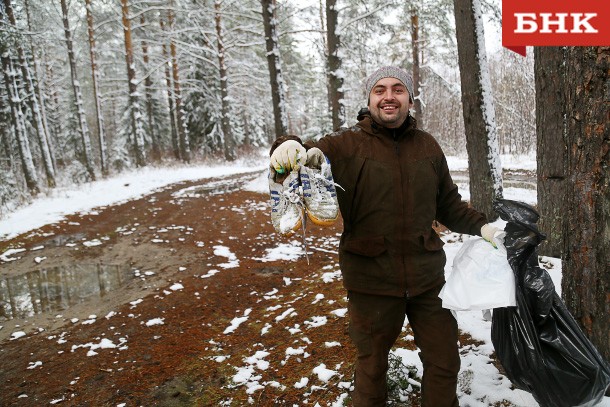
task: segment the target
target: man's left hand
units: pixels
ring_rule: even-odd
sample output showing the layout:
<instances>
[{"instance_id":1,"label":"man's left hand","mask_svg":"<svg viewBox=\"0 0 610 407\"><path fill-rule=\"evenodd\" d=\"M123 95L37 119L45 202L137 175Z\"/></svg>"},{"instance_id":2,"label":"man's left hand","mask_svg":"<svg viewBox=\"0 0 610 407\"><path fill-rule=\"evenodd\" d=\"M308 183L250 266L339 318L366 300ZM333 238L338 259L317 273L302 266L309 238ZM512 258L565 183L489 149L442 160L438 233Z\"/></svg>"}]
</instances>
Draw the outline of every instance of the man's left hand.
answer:
<instances>
[{"instance_id":1,"label":"man's left hand","mask_svg":"<svg viewBox=\"0 0 610 407\"><path fill-rule=\"evenodd\" d=\"M481 235L484 239L490 243L491 243L496 249L497 247L494 241L494 236L497 231L500 229L490 224L486 224L481 227Z\"/></svg>"}]
</instances>

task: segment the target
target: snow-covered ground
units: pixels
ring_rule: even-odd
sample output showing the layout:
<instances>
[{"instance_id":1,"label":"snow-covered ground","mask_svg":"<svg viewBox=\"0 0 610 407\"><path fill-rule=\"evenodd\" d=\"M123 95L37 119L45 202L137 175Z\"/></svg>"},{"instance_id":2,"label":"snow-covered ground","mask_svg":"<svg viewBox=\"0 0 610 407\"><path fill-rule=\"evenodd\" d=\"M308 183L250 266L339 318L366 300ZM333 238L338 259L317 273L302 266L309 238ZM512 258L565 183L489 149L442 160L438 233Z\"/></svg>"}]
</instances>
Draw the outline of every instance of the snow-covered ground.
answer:
<instances>
[{"instance_id":1,"label":"snow-covered ground","mask_svg":"<svg viewBox=\"0 0 610 407\"><path fill-rule=\"evenodd\" d=\"M147 168L123 174L114 178L102 180L71 188L57 188L48 196L40 198L0 220L0 240L5 240L38 227L61 220L66 214L89 212L98 207L111 205L135 199L178 182L260 170L262 175L245 187L249 190L264 193L268 191L265 169L265 160L261 157L259 162L227 166L170 168ZM458 311L457 316L460 329L483 343L462 354L462 366L459 395L461 406L490 406L505 400L519 407L539 406L529 393L511 389L511 383L489 362L493 349L490 332L491 323L483 318L481 311ZM260 389L261 383L252 381L254 369L264 369L266 350L261 350L250 359L242 369L238 369L234 378L235 383L248 386L254 392ZM280 259L290 261L305 255L296 240L292 245L283 243L274 250L268 251L265 261ZM532 170L536 169L535 157L514 157L502 156L503 168ZM505 189L505 198L536 204L536 191L516 188ZM447 256L447 273L451 272L454 258L463 243L447 234L445 249ZM399 348L394 351L406 365L415 366L421 376L422 366L416 351ZM561 261L553 258L544 258L545 262L553 267L549 270L557 288L561 288ZM334 372L323 364L319 364L313 372L321 382L328 382ZM451 170L467 170L467 160L448 156L448 162ZM224 331L228 334L236 330L252 310L246 310ZM468 199L468 184L458 182L463 198ZM229 257L222 247L216 247L215 255ZM610 398L606 397L598 406L610 407ZM147 326L163 324L163 320L147 321ZM499 220L495 223L503 228L503 221ZM341 345L327 342L328 347ZM294 385L305 387L307 382ZM101 343L97 348L104 348L105 344ZM287 304L283 309L292 310ZM240 259L229 259L236 263ZM0 257L9 255L1 252ZM323 322L314 320L311 324ZM341 405L339 399L335 405Z\"/></svg>"}]
</instances>

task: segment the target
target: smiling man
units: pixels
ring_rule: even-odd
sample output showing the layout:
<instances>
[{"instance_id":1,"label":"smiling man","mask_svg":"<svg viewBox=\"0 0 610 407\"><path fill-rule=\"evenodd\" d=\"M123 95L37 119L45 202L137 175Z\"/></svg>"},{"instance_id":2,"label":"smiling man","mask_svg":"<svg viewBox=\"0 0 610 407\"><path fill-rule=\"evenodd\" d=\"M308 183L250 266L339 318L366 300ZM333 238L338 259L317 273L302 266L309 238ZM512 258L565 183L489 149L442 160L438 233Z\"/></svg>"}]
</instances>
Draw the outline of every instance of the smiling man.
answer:
<instances>
[{"instance_id":1,"label":"smiling man","mask_svg":"<svg viewBox=\"0 0 610 407\"><path fill-rule=\"evenodd\" d=\"M375 122L389 128L396 128L401 126L405 121L409 114L409 110L413 104L406 84L394 77L385 77L376 81L369 94L369 110L372 117ZM377 77L371 77L368 81L373 82ZM371 85L367 82L367 89ZM412 87L410 81L408 87Z\"/></svg>"},{"instance_id":2,"label":"smiling man","mask_svg":"<svg viewBox=\"0 0 610 407\"><path fill-rule=\"evenodd\" d=\"M456 385L460 366L457 323L448 309L443 309L438 295L444 283L444 268L446 260L442 240L432 227L435 219L455 232L482 236L491 242L496 228L486 223L485 215L471 208L463 201L450 175L445 155L433 136L419 129L409 110L413 103L413 88L411 76L401 68L389 66L374 71L365 82L369 106L359 112L357 125L303 144L296 139L279 138L272 148L270 172L279 169L297 172L300 165L308 166L329 159L334 180L342 188L337 188L337 196L344 227L339 248L339 257L344 286L348 292L349 334L357 350L352 398L354 406L385 406L387 399L386 378L389 352L400 334L406 315L423 364L422 407L457 407Z\"/></svg>"}]
</instances>

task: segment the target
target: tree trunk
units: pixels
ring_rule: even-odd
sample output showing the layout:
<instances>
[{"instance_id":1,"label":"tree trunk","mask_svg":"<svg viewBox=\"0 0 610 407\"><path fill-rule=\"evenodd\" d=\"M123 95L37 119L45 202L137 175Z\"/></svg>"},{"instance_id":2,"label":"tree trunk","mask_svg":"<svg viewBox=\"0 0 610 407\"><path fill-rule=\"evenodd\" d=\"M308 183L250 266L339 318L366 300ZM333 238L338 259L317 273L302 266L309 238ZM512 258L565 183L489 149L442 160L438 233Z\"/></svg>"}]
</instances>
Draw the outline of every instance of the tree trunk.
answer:
<instances>
[{"instance_id":1,"label":"tree trunk","mask_svg":"<svg viewBox=\"0 0 610 407\"><path fill-rule=\"evenodd\" d=\"M179 145L182 159L186 162L190 162L190 147L187 128L184 117L185 115L182 106L181 92L179 74L178 60L177 60L175 43L172 36L170 38L170 50L172 65L172 74L174 89L174 94L176 114L176 122L179 139ZM168 10L168 23L170 31L174 31L173 0L170 3L170 7Z\"/></svg>"},{"instance_id":2,"label":"tree trunk","mask_svg":"<svg viewBox=\"0 0 610 407\"><path fill-rule=\"evenodd\" d=\"M243 144L246 146L251 146L252 144L251 133L250 123L249 125L248 116L245 110L242 110L241 115L242 123L244 131L244 137ZM246 101L244 99L241 103L245 105Z\"/></svg>"},{"instance_id":3,"label":"tree trunk","mask_svg":"<svg viewBox=\"0 0 610 407\"><path fill-rule=\"evenodd\" d=\"M412 52L412 57L413 59L412 64L413 88L414 118L416 119L419 128L423 128L423 123L422 104L420 98L420 61L419 54L420 56L419 37L419 16L416 7L411 7L411 30Z\"/></svg>"},{"instance_id":4,"label":"tree trunk","mask_svg":"<svg viewBox=\"0 0 610 407\"><path fill-rule=\"evenodd\" d=\"M326 59L328 60L328 43L326 33L326 21L325 17L326 7L324 3L323 5L323 0L319 0L319 10L320 26L320 30L322 37L322 44L324 48L324 54ZM331 113L331 123L332 121L332 97L331 93L330 82L329 66L327 63L325 66L325 71L326 99L328 106L328 112Z\"/></svg>"},{"instance_id":5,"label":"tree trunk","mask_svg":"<svg viewBox=\"0 0 610 407\"><path fill-rule=\"evenodd\" d=\"M568 114L566 138L568 148L567 157L569 178L567 182L567 218L564 231L564 261L562 284L562 292L567 307L606 360L610 360L610 336L607 331L610 324L610 271L610 177L609 173L610 153L610 122L608 118L608 89L610 66L610 47L568 47L565 61L567 69L567 110Z\"/></svg>"},{"instance_id":6,"label":"tree trunk","mask_svg":"<svg viewBox=\"0 0 610 407\"><path fill-rule=\"evenodd\" d=\"M470 192L470 201L473 207L486 214L490 221L497 219L497 215L494 211L492 206L494 199L502 197L502 176L496 130L494 108L484 42L482 17L480 7L479 0L454 0L458 53L461 81L463 112L469 164Z\"/></svg>"},{"instance_id":7,"label":"tree trunk","mask_svg":"<svg viewBox=\"0 0 610 407\"><path fill-rule=\"evenodd\" d=\"M45 70L41 69L37 58L38 53L33 41L30 40L30 44L33 63L34 75L37 80L34 86L35 91L38 98L41 118L44 131L52 165L55 175L57 171L54 143L53 140L53 133L48 123L46 110L45 93L43 90L45 77ZM25 0L24 4L26 12L28 24L28 28L30 32L34 32L31 23L32 20L29 9L29 1Z\"/></svg>"},{"instance_id":8,"label":"tree trunk","mask_svg":"<svg viewBox=\"0 0 610 407\"><path fill-rule=\"evenodd\" d=\"M128 0L121 0L122 12L122 19L125 43L125 53L127 68L129 96L129 100L131 113L133 134L133 145L136 162L136 166L141 167L146 165L144 146L144 133L141 120L141 115L139 101L139 97L137 91L137 83L133 53L133 46L131 32L131 27L129 15L129 9Z\"/></svg>"},{"instance_id":9,"label":"tree trunk","mask_svg":"<svg viewBox=\"0 0 610 407\"><path fill-rule=\"evenodd\" d=\"M145 77L144 83L145 89L145 99L148 123L148 128L152 146L152 159L158 161L161 157L161 150L159 136L156 127L153 109L152 84L151 74L149 72ZM149 70L149 65L148 44L146 40L142 38L142 53L145 70ZM144 15L143 13L140 18L140 24L143 28L146 23Z\"/></svg>"},{"instance_id":10,"label":"tree trunk","mask_svg":"<svg viewBox=\"0 0 610 407\"><path fill-rule=\"evenodd\" d=\"M73 49L73 45L72 34L70 30L66 0L60 0L61 5L63 22L64 28L65 40L68 53L68 57L71 74L72 85L75 101L81 139L83 144L84 158L84 163L91 181L96 179L95 175L91 147L89 132L86 120L82 98L81 90L77 75L76 61Z\"/></svg>"},{"instance_id":11,"label":"tree trunk","mask_svg":"<svg viewBox=\"0 0 610 407\"><path fill-rule=\"evenodd\" d=\"M41 101L47 99L43 96L46 92L49 96L48 100L49 112L45 113L45 117L50 116L51 121L45 119L45 125L48 129L49 141L49 146L57 145L57 138L60 133L61 135L61 126L57 116L59 110L59 101L57 87L52 66L48 61L46 50L42 47L41 52L42 66L41 85L40 87ZM52 149L52 157L54 168L58 168L57 163L58 159L63 161L63 153L62 149ZM43 93L43 87L47 91Z\"/></svg>"},{"instance_id":12,"label":"tree trunk","mask_svg":"<svg viewBox=\"0 0 610 407\"><path fill-rule=\"evenodd\" d=\"M340 34L338 24L338 14L336 0L326 0L327 37L329 86L331 107L333 131L344 126L346 121L343 85L344 74L342 71L342 61L339 55L339 50L341 43Z\"/></svg>"},{"instance_id":13,"label":"tree trunk","mask_svg":"<svg viewBox=\"0 0 610 407\"><path fill-rule=\"evenodd\" d=\"M224 139L224 150L225 160L232 161L236 160L235 141L231 130L229 114L228 76L225 58L226 51L224 44L221 15L221 4L220 0L215 0L215 21L217 37L217 51L219 66L221 101L221 127Z\"/></svg>"},{"instance_id":14,"label":"tree trunk","mask_svg":"<svg viewBox=\"0 0 610 407\"><path fill-rule=\"evenodd\" d=\"M14 132L17 143L22 169L27 186L30 192L34 195L40 192L38 181L29 145L28 135L20 100L15 76L16 74L12 65L10 58L6 49L0 49L0 55L4 76L4 80L7 92L11 113L14 128Z\"/></svg>"},{"instance_id":15,"label":"tree trunk","mask_svg":"<svg viewBox=\"0 0 610 407\"><path fill-rule=\"evenodd\" d=\"M8 99L9 95L7 93L6 104L5 103L5 98L0 96L0 137L1 141L0 154L0 160L5 161L5 167L12 169L14 162L10 139L11 139L11 133L12 127L10 123L11 119L10 110L6 105L9 101ZM0 162L0 169L4 164Z\"/></svg>"},{"instance_id":16,"label":"tree trunk","mask_svg":"<svg viewBox=\"0 0 610 407\"><path fill-rule=\"evenodd\" d=\"M99 81L96 60L96 46L95 41L91 0L85 0L88 32L88 36L90 51L90 57L94 100L95 104L96 121L98 138L101 170L104 176L108 175L108 171L106 147L105 132L101 102L99 92Z\"/></svg>"},{"instance_id":17,"label":"tree trunk","mask_svg":"<svg viewBox=\"0 0 610 407\"><path fill-rule=\"evenodd\" d=\"M567 169L566 120L566 81L565 48L557 47L534 47L535 68L536 125L537 141L537 173L538 207L540 218L539 226L541 231L546 234L547 239L540 247L540 254L555 257L562 257L563 242L562 237L565 212L565 196Z\"/></svg>"},{"instance_id":18,"label":"tree trunk","mask_svg":"<svg viewBox=\"0 0 610 407\"><path fill-rule=\"evenodd\" d=\"M48 143L48 137L46 133L46 129L43 124L41 112L37 97L37 94L29 65L23 48L18 38L15 45L16 45L20 68L25 86L26 97L33 119L36 132L36 138L38 142L42 159L48 186L54 188L56 184L55 175L55 171L51 157L51 153ZM17 25L10 0L4 0L5 11L11 25L17 29Z\"/></svg>"},{"instance_id":19,"label":"tree trunk","mask_svg":"<svg viewBox=\"0 0 610 407\"><path fill-rule=\"evenodd\" d=\"M266 46L268 67L269 71L274 116L275 134L276 138L288 134L288 122L286 108L285 83L284 82L281 69L281 62L276 24L277 20L276 5L276 0L261 0Z\"/></svg>"},{"instance_id":20,"label":"tree trunk","mask_svg":"<svg viewBox=\"0 0 610 407\"><path fill-rule=\"evenodd\" d=\"M170 119L172 148L174 156L177 160L181 159L180 152L177 125L176 127L175 107L173 91L172 78L170 71L169 64L170 58L167 50L167 46L164 42L162 45L162 51L163 59L168 63L164 63L165 69L166 86L167 90L169 115ZM161 29L164 30L165 26L163 20L160 20Z\"/></svg>"}]
</instances>

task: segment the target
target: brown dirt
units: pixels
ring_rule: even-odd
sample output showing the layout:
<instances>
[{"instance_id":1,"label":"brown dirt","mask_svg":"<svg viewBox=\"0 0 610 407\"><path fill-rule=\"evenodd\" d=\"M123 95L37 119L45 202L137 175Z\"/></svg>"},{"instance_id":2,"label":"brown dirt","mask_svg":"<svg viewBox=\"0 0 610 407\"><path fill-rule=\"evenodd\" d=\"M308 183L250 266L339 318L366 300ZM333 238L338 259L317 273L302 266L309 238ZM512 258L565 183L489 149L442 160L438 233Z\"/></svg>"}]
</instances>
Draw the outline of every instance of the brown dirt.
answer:
<instances>
[{"instance_id":1,"label":"brown dirt","mask_svg":"<svg viewBox=\"0 0 610 407\"><path fill-rule=\"evenodd\" d=\"M309 404L330 405L345 391L336 384L351 381L354 352L347 335L347 318L333 315L331 311L346 307L345 293L338 278L324 284L321 273L338 270L336 248L341 225L309 228L310 264L302 257L295 261L262 261L265 251L291 240L279 237L270 224L266 194L238 191L218 194L208 191L191 198L176 198L173 193L191 186L212 185L219 180L182 183L140 199L120 205L98 209L96 213L73 215L65 220L0 244L0 253L15 247L29 249L16 255L18 260L0 265L0 280L36 269L96 264L127 264L131 274L141 274L122 286L59 312L36 314L20 320L0 317L0 384L0 405L39 406L60 400L61 405L86 406L183 406L250 405L267 406ZM260 383L276 381L284 386L268 386L249 395L246 386L237 386L232 380L238 368L247 365L243 359L265 349L270 368L256 370ZM239 260L239 267L223 269L219 264L228 260L213 253L216 245L228 246ZM88 349L72 346L100 342L104 337L116 344L125 341L122 347L96 350L97 356L86 356ZM340 373L327 383L318 380L312 369L322 363ZM234 318L243 316L249 308L249 320L230 334L223 333ZM310 329L305 321L320 315L329 316L326 326ZM293 386L304 377L309 378L309 386L320 386L306 395ZM308 354L286 357L285 349L303 347ZM164 318L164 325L146 326L145 322L159 317ZM290 318L276 319L289 307L296 309ZM10 334L19 330L25 331L27 336L11 340ZM89 247L81 243L99 238L102 245ZM260 334L267 321L274 322L268 333ZM340 347L325 347L325 342L341 342ZM169 288L178 281L184 288L173 291ZM297 336L288 332L297 325L301 331ZM400 346L413 348L413 344L401 339ZM85 323L91 314L97 315L93 323ZM47 258L37 265L34 258L43 256ZM418 393L414 391L412 403L416 406ZM142 277L145 271L153 271L154 275ZM223 363L217 361L219 356L228 357ZM317 294L324 294L323 300L315 300ZM243 177L232 177L237 185ZM110 310L117 314L105 319ZM210 276L211 269L220 271ZM38 360L43 364L32 368Z\"/></svg>"}]
</instances>

